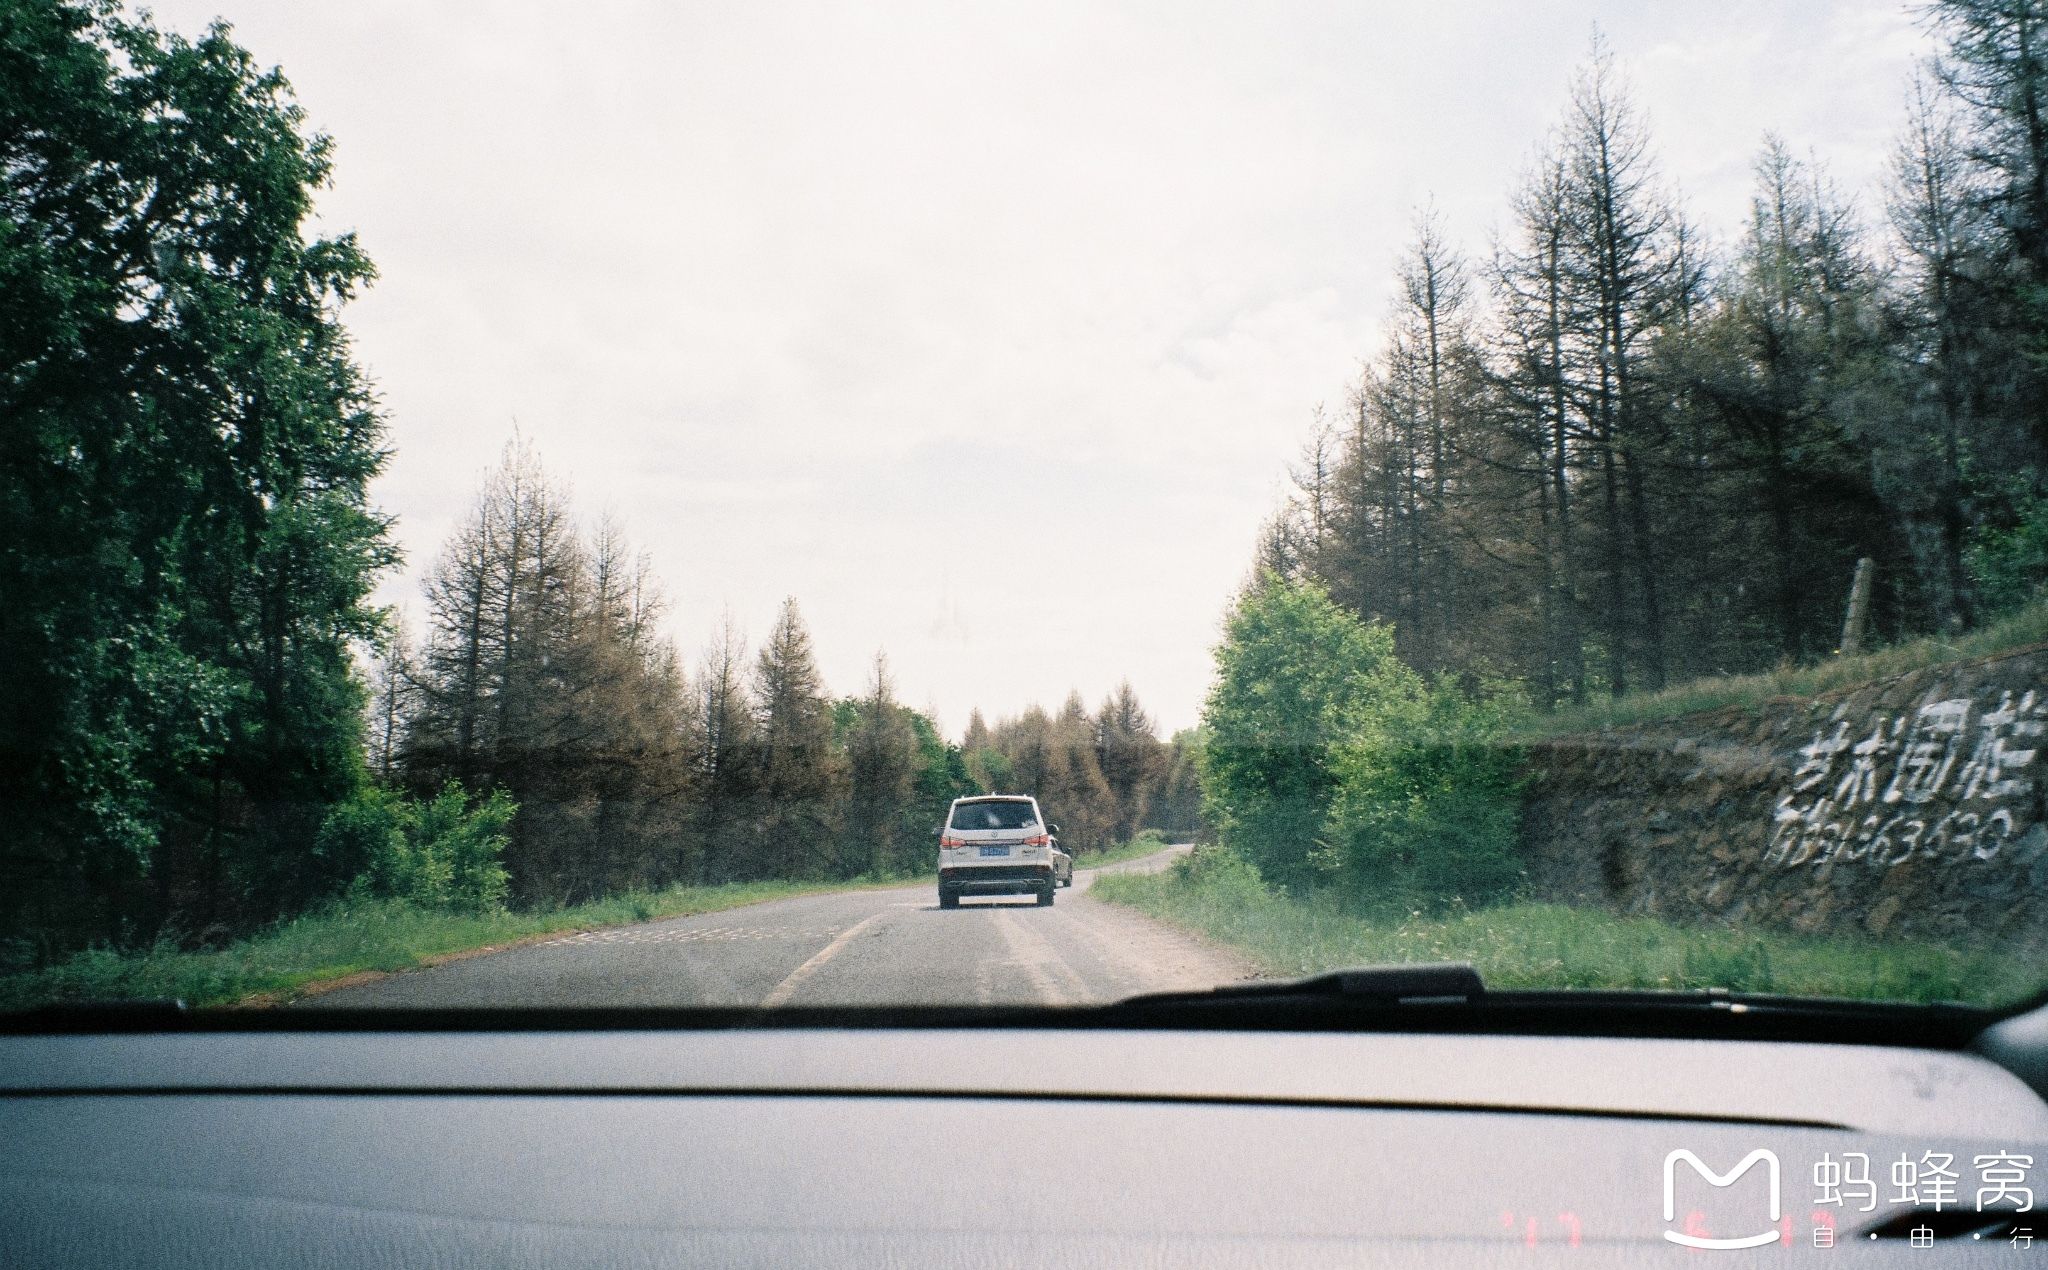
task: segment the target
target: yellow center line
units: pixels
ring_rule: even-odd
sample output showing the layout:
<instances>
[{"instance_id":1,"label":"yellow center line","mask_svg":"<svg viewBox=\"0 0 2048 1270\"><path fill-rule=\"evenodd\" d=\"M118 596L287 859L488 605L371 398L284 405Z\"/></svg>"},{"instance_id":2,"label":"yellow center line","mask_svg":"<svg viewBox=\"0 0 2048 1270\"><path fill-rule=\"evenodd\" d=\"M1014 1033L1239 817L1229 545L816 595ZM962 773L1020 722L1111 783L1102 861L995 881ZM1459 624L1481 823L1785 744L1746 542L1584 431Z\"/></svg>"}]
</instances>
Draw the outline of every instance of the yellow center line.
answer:
<instances>
[{"instance_id":1,"label":"yellow center line","mask_svg":"<svg viewBox=\"0 0 2048 1270\"><path fill-rule=\"evenodd\" d=\"M761 1003L764 1008L785 1005L800 986L821 968L864 929L884 916L886 912L878 912L863 919L839 934L817 953L798 967L770 991Z\"/></svg>"}]
</instances>

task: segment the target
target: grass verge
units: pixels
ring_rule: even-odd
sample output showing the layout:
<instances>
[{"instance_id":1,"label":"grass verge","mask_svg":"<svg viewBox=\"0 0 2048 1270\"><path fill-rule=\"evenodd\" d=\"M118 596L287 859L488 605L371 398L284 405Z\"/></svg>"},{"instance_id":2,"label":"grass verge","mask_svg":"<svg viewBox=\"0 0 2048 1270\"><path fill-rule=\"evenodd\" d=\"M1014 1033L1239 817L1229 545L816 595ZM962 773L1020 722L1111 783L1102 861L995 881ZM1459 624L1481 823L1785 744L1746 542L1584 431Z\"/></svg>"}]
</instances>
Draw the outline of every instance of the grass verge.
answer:
<instances>
[{"instance_id":1,"label":"grass verge","mask_svg":"<svg viewBox=\"0 0 2048 1270\"><path fill-rule=\"evenodd\" d=\"M859 883L752 882L629 893L554 910L465 914L423 909L394 901L334 903L213 951L186 951L167 942L143 951L89 950L42 969L0 976L0 1010L25 1009L44 1004L127 998L181 998L191 1005L274 1004L288 999L323 981L416 967L555 934L721 910L792 896L866 886L905 885L903 878Z\"/></svg>"},{"instance_id":2,"label":"grass verge","mask_svg":"<svg viewBox=\"0 0 2048 1270\"><path fill-rule=\"evenodd\" d=\"M1092 869L1147 857L1167 848L1170 844L1165 836L1154 831L1147 831L1130 841L1100 852L1083 853L1075 858L1075 868L1080 869Z\"/></svg>"},{"instance_id":3,"label":"grass verge","mask_svg":"<svg viewBox=\"0 0 2048 1270\"><path fill-rule=\"evenodd\" d=\"M1980 1005L2006 1005L2042 988L2040 968L2009 950L1968 949L1923 942L1885 942L1849 937L1801 937L1770 932L1685 927L1660 920L1545 904L1523 903L1438 917L1368 917L1344 911L1324 895L1298 900L1275 894L1243 868L1174 869L1155 874L1101 876L1093 883L1092 897L1122 904L1232 946L1275 977L1293 977L1364 964L1469 960L1493 988L1682 989L1721 987L1736 991L1915 1002L1954 1001Z\"/></svg>"},{"instance_id":4,"label":"grass verge","mask_svg":"<svg viewBox=\"0 0 2048 1270\"><path fill-rule=\"evenodd\" d=\"M1656 692L1638 694L1566 708L1532 719L1515 739L1538 739L1668 719L1736 706L1753 707L1773 698L1808 697L1938 665L1977 659L2048 643L2048 604L2035 604L1971 633L1951 639L1929 637L1879 649L1863 655L1755 674L1703 677Z\"/></svg>"}]
</instances>

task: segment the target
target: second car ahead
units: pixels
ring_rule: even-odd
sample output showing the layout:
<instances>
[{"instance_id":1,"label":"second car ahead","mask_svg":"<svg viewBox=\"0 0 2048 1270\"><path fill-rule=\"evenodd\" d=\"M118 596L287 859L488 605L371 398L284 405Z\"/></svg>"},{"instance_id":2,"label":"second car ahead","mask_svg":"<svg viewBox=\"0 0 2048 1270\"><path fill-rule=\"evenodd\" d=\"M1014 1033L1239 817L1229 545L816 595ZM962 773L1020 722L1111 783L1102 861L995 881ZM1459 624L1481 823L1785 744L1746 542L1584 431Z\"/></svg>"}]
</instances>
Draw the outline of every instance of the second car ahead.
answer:
<instances>
[{"instance_id":1,"label":"second car ahead","mask_svg":"<svg viewBox=\"0 0 2048 1270\"><path fill-rule=\"evenodd\" d=\"M1039 906L1051 906L1063 871L1070 886L1072 859L1059 849L1053 839L1059 828L1046 822L1034 797L1025 795L995 795L954 800L940 835L938 892L940 908L956 908L963 895L1035 894Z\"/></svg>"}]
</instances>

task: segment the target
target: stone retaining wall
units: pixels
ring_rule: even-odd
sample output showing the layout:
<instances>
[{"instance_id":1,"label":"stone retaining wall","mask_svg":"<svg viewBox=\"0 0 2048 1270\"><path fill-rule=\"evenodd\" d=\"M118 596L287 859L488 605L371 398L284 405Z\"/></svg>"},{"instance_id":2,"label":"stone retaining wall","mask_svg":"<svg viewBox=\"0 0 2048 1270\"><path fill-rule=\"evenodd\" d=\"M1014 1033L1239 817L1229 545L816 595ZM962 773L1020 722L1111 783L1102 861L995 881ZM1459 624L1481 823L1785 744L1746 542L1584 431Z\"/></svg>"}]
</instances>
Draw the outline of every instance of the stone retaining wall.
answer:
<instances>
[{"instance_id":1,"label":"stone retaining wall","mask_svg":"<svg viewBox=\"0 0 2048 1270\"><path fill-rule=\"evenodd\" d=\"M1792 699L1552 740L1531 746L1521 839L1536 896L1686 920L1719 919L1809 932L1851 930L1890 936L2013 938L2032 950L2048 943L2048 706L2048 648L2033 648L1975 662L1929 668L1813 699Z\"/></svg>"}]
</instances>

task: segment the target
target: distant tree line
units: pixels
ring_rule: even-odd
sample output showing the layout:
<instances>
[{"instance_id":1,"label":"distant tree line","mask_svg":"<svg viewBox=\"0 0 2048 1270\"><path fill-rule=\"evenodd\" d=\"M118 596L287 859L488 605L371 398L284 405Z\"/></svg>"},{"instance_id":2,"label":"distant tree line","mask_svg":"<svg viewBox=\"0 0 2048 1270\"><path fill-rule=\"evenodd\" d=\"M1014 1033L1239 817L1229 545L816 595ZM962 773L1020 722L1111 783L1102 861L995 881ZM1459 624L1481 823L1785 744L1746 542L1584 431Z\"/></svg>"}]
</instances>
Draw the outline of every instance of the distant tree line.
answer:
<instances>
[{"instance_id":1,"label":"distant tree line","mask_svg":"<svg viewBox=\"0 0 2048 1270\"><path fill-rule=\"evenodd\" d=\"M368 747L382 782L424 797L449 785L500 792L517 805L503 858L515 902L571 902L625 888L769 878L846 878L922 872L934 865L934 831L952 798L979 792L1034 792L1076 850L1100 850L1177 811L1185 824L1198 812L1186 763L1177 808L1168 791L1175 749L1162 741L1127 683L1093 715L1074 696L1056 720L1036 708L991 730L974 714L963 745L946 740L930 717L901 703L882 655L857 696L829 695L796 600L785 600L762 646L751 651L728 616L690 671L658 627L664 604L646 563L608 518L582 533L564 495L527 444L514 440L425 578L427 628L416 646L397 640L376 670Z\"/></svg>"},{"instance_id":2,"label":"distant tree line","mask_svg":"<svg viewBox=\"0 0 2048 1270\"><path fill-rule=\"evenodd\" d=\"M1191 838L1203 832L1199 779L1195 765L1199 734L1191 730L1161 742L1153 721L1126 680L1091 713L1078 693L1071 693L1056 716L1034 706L1015 718L1002 718L991 727L977 710L971 715L964 739L967 768L976 785L983 790L1034 793L1062 826L1062 843L1080 851L1098 850L1130 840L1147 827L1171 837Z\"/></svg>"},{"instance_id":3,"label":"distant tree line","mask_svg":"<svg viewBox=\"0 0 2048 1270\"><path fill-rule=\"evenodd\" d=\"M1887 637L1962 629L2030 595L2048 573L2042 478L2048 450L2048 4L2040 0L1939 0L1920 9L1945 51L1913 84L1875 224L1833 187L1821 166L1775 136L1763 141L1746 231L1726 250L1709 244L1657 167L1648 131L1604 45L1575 76L1565 113L1514 187L1508 222L1483 255L1461 254L1438 214L1425 210L1400 264L1393 321L1339 419L1318 419L1286 503L1261 535L1257 569L1317 584L1352 614L1392 624L1400 658L1417 670L1516 676L1540 707L1823 656L1835 647L1855 561L1877 561L1875 625Z\"/></svg>"}]
</instances>

